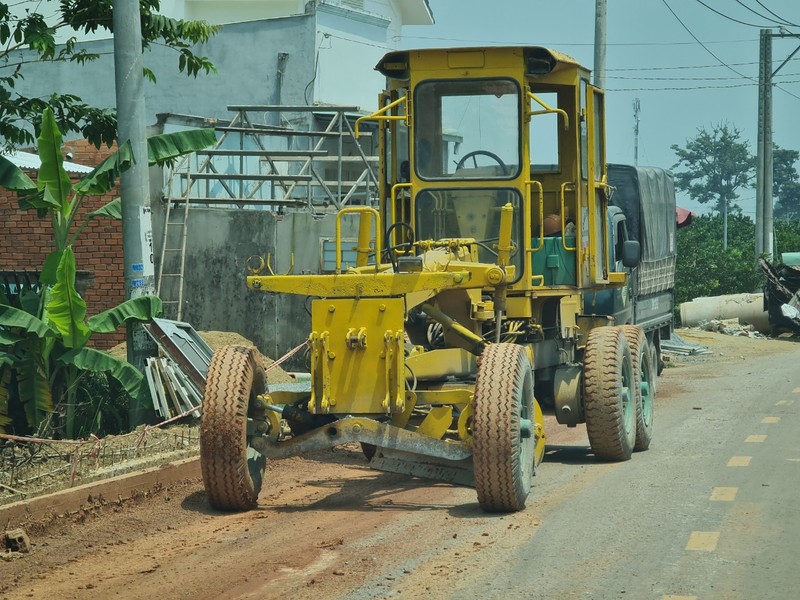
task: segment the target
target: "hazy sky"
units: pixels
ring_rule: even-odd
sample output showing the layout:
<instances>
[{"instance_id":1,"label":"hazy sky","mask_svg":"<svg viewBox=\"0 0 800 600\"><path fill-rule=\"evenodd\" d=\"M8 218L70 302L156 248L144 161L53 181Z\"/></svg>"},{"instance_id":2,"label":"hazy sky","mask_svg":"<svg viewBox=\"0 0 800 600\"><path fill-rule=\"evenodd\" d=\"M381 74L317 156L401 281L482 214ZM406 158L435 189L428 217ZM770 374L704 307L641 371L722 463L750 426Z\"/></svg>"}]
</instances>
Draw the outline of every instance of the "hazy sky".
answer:
<instances>
[{"instance_id":1,"label":"hazy sky","mask_svg":"<svg viewBox=\"0 0 800 600\"><path fill-rule=\"evenodd\" d=\"M757 135L759 29L771 27L778 33L778 22L798 24L785 26L788 32L800 34L800 0L608 0L606 79L607 146L609 162L634 163L634 99L640 99L639 164L671 168L676 160L671 144L682 146L700 130L722 122L739 129L755 154ZM437 24L430 26L404 27L400 47L504 45L543 45L569 54L591 69L594 61L595 0L494 0L429 0ZM800 151L800 51L775 76L773 115L774 142L782 147ZM800 45L799 38L773 38L773 71ZM739 204L750 217L754 216L755 190L741 190ZM681 198L681 204L702 213L710 209Z\"/></svg>"}]
</instances>

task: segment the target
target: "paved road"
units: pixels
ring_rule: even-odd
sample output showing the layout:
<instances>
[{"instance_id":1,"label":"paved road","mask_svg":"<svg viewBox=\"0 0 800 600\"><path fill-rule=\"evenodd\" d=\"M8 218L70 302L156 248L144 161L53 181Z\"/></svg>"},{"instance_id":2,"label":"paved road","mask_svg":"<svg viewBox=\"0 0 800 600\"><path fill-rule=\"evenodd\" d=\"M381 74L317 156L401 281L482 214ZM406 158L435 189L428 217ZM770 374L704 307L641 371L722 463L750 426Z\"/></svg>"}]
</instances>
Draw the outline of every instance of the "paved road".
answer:
<instances>
[{"instance_id":1,"label":"paved road","mask_svg":"<svg viewBox=\"0 0 800 600\"><path fill-rule=\"evenodd\" d=\"M584 428L549 427L547 453L526 510L512 515L485 515L478 507L474 490L370 471L357 448L324 453L311 460L295 458L270 463L258 509L237 515L210 511L198 480L180 483L150 497L57 519L45 529L32 528L33 554L0 566L0 598L117 598L202 599L323 598L352 600L405 599L615 599L782 600L800 597L800 508L800 441L800 344L719 338L725 353L664 370L656 404L656 431L651 449L622 464L597 463L589 450Z\"/></svg>"},{"instance_id":2,"label":"paved road","mask_svg":"<svg viewBox=\"0 0 800 600\"><path fill-rule=\"evenodd\" d=\"M597 465L585 447L573 444L549 448L532 509L541 521L534 534L490 555L479 575L449 590L437 590L436 597L512 598L527 595L538 598L624 598L782 600L800 597L800 370L800 347L789 353L733 358L731 363L667 370L661 387L670 390L657 401L657 434L651 449L625 464Z\"/></svg>"}]
</instances>

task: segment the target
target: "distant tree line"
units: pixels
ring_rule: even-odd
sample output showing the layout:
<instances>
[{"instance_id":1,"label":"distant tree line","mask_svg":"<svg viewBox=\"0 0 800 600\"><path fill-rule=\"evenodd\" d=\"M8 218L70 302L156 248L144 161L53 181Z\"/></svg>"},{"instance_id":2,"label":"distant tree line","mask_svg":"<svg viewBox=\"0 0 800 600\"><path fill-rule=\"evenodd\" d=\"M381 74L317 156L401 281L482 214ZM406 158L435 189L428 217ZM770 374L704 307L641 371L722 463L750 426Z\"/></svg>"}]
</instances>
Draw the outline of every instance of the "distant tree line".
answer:
<instances>
[{"instance_id":1,"label":"distant tree line","mask_svg":"<svg viewBox=\"0 0 800 600\"><path fill-rule=\"evenodd\" d=\"M755 160L739 130L726 124L718 124L709 129L700 129L698 135L688 140L684 147L671 146L678 159L672 167L677 189L686 192L690 198L702 204L711 204L712 213L695 218L690 226L678 230L676 282L676 305L697 297L760 291L765 279L756 265L755 246L755 222L749 217L744 215L738 202L740 191L753 186L755 175ZM795 165L800 158L800 152L776 146L773 151L773 183L775 231L775 262L783 252L800 252L800 176Z\"/></svg>"}]
</instances>

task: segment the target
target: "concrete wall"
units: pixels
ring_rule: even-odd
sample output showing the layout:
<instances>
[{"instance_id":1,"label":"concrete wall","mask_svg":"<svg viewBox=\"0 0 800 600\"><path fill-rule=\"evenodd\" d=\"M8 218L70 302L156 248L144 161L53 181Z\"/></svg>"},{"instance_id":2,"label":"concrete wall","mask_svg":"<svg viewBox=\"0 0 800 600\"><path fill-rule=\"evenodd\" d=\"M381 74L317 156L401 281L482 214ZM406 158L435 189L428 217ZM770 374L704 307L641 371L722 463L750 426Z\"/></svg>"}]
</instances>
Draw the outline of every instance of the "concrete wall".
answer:
<instances>
[{"instance_id":1,"label":"concrete wall","mask_svg":"<svg viewBox=\"0 0 800 600\"><path fill-rule=\"evenodd\" d=\"M291 212L281 216L266 211L250 210L229 210L191 207L189 215L183 311L181 320L191 323L198 330L212 330L236 332L253 341L262 352L276 359L307 339L310 329L310 318L306 310L306 298L302 296L268 294L249 290L245 284L248 257L270 255L274 273L283 274L290 270L292 251L294 255L294 273L318 273L320 266L320 237L333 237L335 229L335 215L316 217L304 212ZM159 261L164 225L164 206L160 203L153 203L153 225L157 251L155 261ZM286 365L289 370L305 370L303 354L299 353ZM344 222L343 237L356 236L354 223Z\"/></svg>"}]
</instances>

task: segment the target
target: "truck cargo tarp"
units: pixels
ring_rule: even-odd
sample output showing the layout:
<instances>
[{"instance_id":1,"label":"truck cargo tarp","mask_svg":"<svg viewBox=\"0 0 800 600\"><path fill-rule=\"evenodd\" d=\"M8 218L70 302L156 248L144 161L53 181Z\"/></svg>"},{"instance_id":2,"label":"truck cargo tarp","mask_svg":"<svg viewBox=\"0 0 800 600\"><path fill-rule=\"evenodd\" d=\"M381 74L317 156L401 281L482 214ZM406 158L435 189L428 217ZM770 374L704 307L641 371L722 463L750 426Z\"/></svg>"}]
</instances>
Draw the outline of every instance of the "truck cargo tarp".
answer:
<instances>
[{"instance_id":1,"label":"truck cargo tarp","mask_svg":"<svg viewBox=\"0 0 800 600\"><path fill-rule=\"evenodd\" d=\"M608 184L615 188L611 198L610 204L620 207L626 215L629 224L628 232L632 239L638 240L641 245L643 261L653 261L676 255L676 209L674 185L672 174L662 169L654 167L637 167L626 165L608 164Z\"/></svg>"},{"instance_id":2,"label":"truck cargo tarp","mask_svg":"<svg viewBox=\"0 0 800 600\"><path fill-rule=\"evenodd\" d=\"M637 167L626 165L608 164L608 183L613 189L609 204L621 208L626 217L629 238L639 241L641 248L641 261L635 272L639 296L643 296L673 289L676 258L676 203L673 177L670 172L654 167Z\"/></svg>"}]
</instances>

